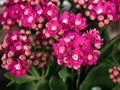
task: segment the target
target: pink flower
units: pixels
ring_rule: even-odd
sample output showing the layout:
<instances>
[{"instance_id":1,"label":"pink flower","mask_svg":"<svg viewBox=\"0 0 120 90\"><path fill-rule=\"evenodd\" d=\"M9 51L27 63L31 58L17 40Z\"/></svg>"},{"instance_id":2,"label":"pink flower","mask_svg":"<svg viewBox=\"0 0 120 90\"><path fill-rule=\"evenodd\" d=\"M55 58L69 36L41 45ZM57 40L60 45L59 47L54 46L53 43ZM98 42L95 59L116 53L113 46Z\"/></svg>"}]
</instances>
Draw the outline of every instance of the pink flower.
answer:
<instances>
[{"instance_id":1,"label":"pink flower","mask_svg":"<svg viewBox=\"0 0 120 90\"><path fill-rule=\"evenodd\" d=\"M57 20L55 20L48 22L46 25L46 32L50 34L51 37L52 35L52 37L56 35L60 30L61 29L61 25L59 24Z\"/></svg>"},{"instance_id":2,"label":"pink flower","mask_svg":"<svg viewBox=\"0 0 120 90\"><path fill-rule=\"evenodd\" d=\"M73 21L75 14L73 12L69 12L65 11L61 14L60 13L60 17L59 20L60 18L60 23L65 31L67 31L69 29L73 28L72 22L73 23L74 23L74 19Z\"/></svg>"},{"instance_id":3,"label":"pink flower","mask_svg":"<svg viewBox=\"0 0 120 90\"><path fill-rule=\"evenodd\" d=\"M84 18L83 19L82 14L78 13L75 17L74 25L74 29L78 32L81 30L85 29L87 27L86 18Z\"/></svg>"},{"instance_id":4,"label":"pink flower","mask_svg":"<svg viewBox=\"0 0 120 90\"><path fill-rule=\"evenodd\" d=\"M11 18L18 19L20 18L20 13L22 9L20 6L20 4L16 4L16 5L11 6L10 14Z\"/></svg>"},{"instance_id":5,"label":"pink flower","mask_svg":"<svg viewBox=\"0 0 120 90\"><path fill-rule=\"evenodd\" d=\"M30 14L22 16L22 22L23 26L27 27L31 27L32 25L36 23L37 19L36 18L37 16L35 12L34 11L30 13Z\"/></svg>"},{"instance_id":6,"label":"pink flower","mask_svg":"<svg viewBox=\"0 0 120 90\"><path fill-rule=\"evenodd\" d=\"M73 50L68 53L70 53L69 56L70 62L69 60L70 64L71 65L74 67L72 68L79 69L81 65L83 62L84 56L82 51L78 48L78 49Z\"/></svg>"},{"instance_id":7,"label":"pink flower","mask_svg":"<svg viewBox=\"0 0 120 90\"><path fill-rule=\"evenodd\" d=\"M109 14L113 16L113 20L116 20L114 21L118 20L117 13L117 8L115 4L116 3L110 3L112 2L108 1L104 3L104 6L105 12L103 13L108 14Z\"/></svg>"},{"instance_id":8,"label":"pink flower","mask_svg":"<svg viewBox=\"0 0 120 90\"><path fill-rule=\"evenodd\" d=\"M97 63L99 52L95 50L94 52L94 50L91 52L87 52L85 53L86 59L85 57L83 65L88 65L86 64L91 65L95 65Z\"/></svg>"},{"instance_id":9,"label":"pink flower","mask_svg":"<svg viewBox=\"0 0 120 90\"><path fill-rule=\"evenodd\" d=\"M12 75L13 74L14 74L19 77L23 75L26 75L28 71L28 67L27 63L23 60L19 60L11 62L11 64L10 64L8 69Z\"/></svg>"},{"instance_id":10,"label":"pink flower","mask_svg":"<svg viewBox=\"0 0 120 90\"><path fill-rule=\"evenodd\" d=\"M100 37L99 31L96 30L96 29L92 29L90 30L85 33L84 32L84 36L88 38L89 42L90 42L92 46L93 43L95 48L100 49L103 43L103 39Z\"/></svg>"},{"instance_id":11,"label":"pink flower","mask_svg":"<svg viewBox=\"0 0 120 90\"><path fill-rule=\"evenodd\" d=\"M44 14L47 20L54 19L52 18L58 17L58 9L56 5L46 5L48 6L44 7Z\"/></svg>"},{"instance_id":12,"label":"pink flower","mask_svg":"<svg viewBox=\"0 0 120 90\"><path fill-rule=\"evenodd\" d=\"M54 43L53 46L54 51L53 54L55 57L56 55L58 59L57 61L59 65L64 65L71 68L71 67L78 70L79 68L80 70L81 65L95 65L97 63L98 57L98 55L101 53L96 49L100 49L101 45L100 47L99 44L102 45L102 43L103 43L98 31L95 29L91 30L90 30L86 32L85 32L82 34L76 31L72 32L73 31L66 32L60 39L58 43Z\"/></svg>"},{"instance_id":13,"label":"pink flower","mask_svg":"<svg viewBox=\"0 0 120 90\"><path fill-rule=\"evenodd\" d=\"M21 13L20 11L21 16L25 16L26 14L26 16L32 13L33 11L33 10L32 6L26 3L22 5L21 4L22 11L21 9Z\"/></svg>"},{"instance_id":14,"label":"pink flower","mask_svg":"<svg viewBox=\"0 0 120 90\"><path fill-rule=\"evenodd\" d=\"M62 56L60 55L65 56L66 56L69 50L68 45L68 44L61 40L61 42L53 44L53 48L54 50L53 55L58 56Z\"/></svg>"},{"instance_id":15,"label":"pink flower","mask_svg":"<svg viewBox=\"0 0 120 90\"><path fill-rule=\"evenodd\" d=\"M38 16L39 16L43 14L43 8L39 5L38 4L35 8L35 10Z\"/></svg>"},{"instance_id":16,"label":"pink flower","mask_svg":"<svg viewBox=\"0 0 120 90\"><path fill-rule=\"evenodd\" d=\"M102 14L103 14L104 10L103 4L100 2L95 6L94 5L93 9L96 13L97 15Z\"/></svg>"}]
</instances>

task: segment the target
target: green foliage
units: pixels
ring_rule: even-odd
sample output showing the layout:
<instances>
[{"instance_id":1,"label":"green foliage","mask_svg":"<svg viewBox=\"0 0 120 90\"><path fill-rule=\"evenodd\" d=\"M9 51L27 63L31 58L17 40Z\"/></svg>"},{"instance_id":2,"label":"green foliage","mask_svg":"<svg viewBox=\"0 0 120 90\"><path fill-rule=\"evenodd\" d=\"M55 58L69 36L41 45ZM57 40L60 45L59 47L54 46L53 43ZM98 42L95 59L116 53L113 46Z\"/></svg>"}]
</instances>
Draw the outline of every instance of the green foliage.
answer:
<instances>
[{"instance_id":1,"label":"green foliage","mask_svg":"<svg viewBox=\"0 0 120 90\"><path fill-rule=\"evenodd\" d=\"M50 79L49 83L50 89L51 90L67 90L66 83L65 83L59 78L55 76L52 76Z\"/></svg>"},{"instance_id":2,"label":"green foliage","mask_svg":"<svg viewBox=\"0 0 120 90\"><path fill-rule=\"evenodd\" d=\"M117 42L120 40L120 34L118 35L111 40L102 47L100 57L101 58L105 56L106 56L106 53L107 55L110 51L108 50L111 50L111 45L112 46ZM111 51L111 52L112 52L113 51ZM108 53L107 54L107 52L108 52Z\"/></svg>"},{"instance_id":3,"label":"green foliage","mask_svg":"<svg viewBox=\"0 0 120 90\"><path fill-rule=\"evenodd\" d=\"M35 83L34 82L31 82L27 83L21 84L17 86L16 90L37 90L36 87Z\"/></svg>"},{"instance_id":4,"label":"green foliage","mask_svg":"<svg viewBox=\"0 0 120 90\"><path fill-rule=\"evenodd\" d=\"M66 81L68 77L72 77L72 76L68 71L66 67L64 68L63 68L58 72L60 73L58 73L60 77L63 81L63 82L67 82Z\"/></svg>"},{"instance_id":5,"label":"green foliage","mask_svg":"<svg viewBox=\"0 0 120 90\"><path fill-rule=\"evenodd\" d=\"M11 74L7 72L5 75L5 77L9 79L13 82L16 82L14 83L20 84L28 82L31 82L37 79L34 77L29 75L18 77L15 75L11 75Z\"/></svg>"},{"instance_id":6,"label":"green foliage","mask_svg":"<svg viewBox=\"0 0 120 90\"><path fill-rule=\"evenodd\" d=\"M93 87L98 86L102 88L102 90L111 90L115 85L109 77L109 74L108 69L112 66L106 63L103 63L99 65L92 69L89 73L86 78L80 86L79 90L89 90Z\"/></svg>"},{"instance_id":7,"label":"green foliage","mask_svg":"<svg viewBox=\"0 0 120 90\"><path fill-rule=\"evenodd\" d=\"M49 90L49 88L48 81L44 79L40 79L37 83L37 87L36 85L37 89L38 90Z\"/></svg>"},{"instance_id":8,"label":"green foliage","mask_svg":"<svg viewBox=\"0 0 120 90\"><path fill-rule=\"evenodd\" d=\"M120 90L120 84L118 85L111 90Z\"/></svg>"}]
</instances>

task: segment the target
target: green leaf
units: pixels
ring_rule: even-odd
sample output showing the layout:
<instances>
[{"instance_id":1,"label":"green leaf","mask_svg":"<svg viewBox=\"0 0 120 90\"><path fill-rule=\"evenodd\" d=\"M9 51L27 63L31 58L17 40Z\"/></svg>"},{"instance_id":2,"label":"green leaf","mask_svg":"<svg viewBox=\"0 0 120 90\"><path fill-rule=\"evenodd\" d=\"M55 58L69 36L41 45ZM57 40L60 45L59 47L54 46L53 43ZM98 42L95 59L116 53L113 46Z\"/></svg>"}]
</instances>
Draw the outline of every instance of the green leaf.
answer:
<instances>
[{"instance_id":1,"label":"green leaf","mask_svg":"<svg viewBox=\"0 0 120 90\"><path fill-rule=\"evenodd\" d=\"M9 80L16 82L14 83L20 84L32 81L36 80L36 78L32 76L29 75L18 77L15 75L11 75L10 73L6 73L5 76L6 78L11 79Z\"/></svg>"},{"instance_id":2,"label":"green leaf","mask_svg":"<svg viewBox=\"0 0 120 90\"><path fill-rule=\"evenodd\" d=\"M120 83L119 85L115 86L112 90L120 90Z\"/></svg>"},{"instance_id":3,"label":"green leaf","mask_svg":"<svg viewBox=\"0 0 120 90\"><path fill-rule=\"evenodd\" d=\"M91 90L92 87L96 87L97 86L102 88L102 90L111 90L115 85L109 77L109 74L108 69L112 67L110 65L106 63L103 63L99 65L92 69L89 73L86 78L80 86L79 90Z\"/></svg>"},{"instance_id":4,"label":"green leaf","mask_svg":"<svg viewBox=\"0 0 120 90\"><path fill-rule=\"evenodd\" d=\"M110 47L114 45L114 44L120 40L120 34L118 35L111 40L103 46L101 50L100 49L101 52L100 57L101 57L105 56L108 50L110 50Z\"/></svg>"},{"instance_id":5,"label":"green leaf","mask_svg":"<svg viewBox=\"0 0 120 90\"><path fill-rule=\"evenodd\" d=\"M30 82L28 83L24 83L17 86L16 90L37 90L36 87L35 83L34 82Z\"/></svg>"},{"instance_id":6,"label":"green leaf","mask_svg":"<svg viewBox=\"0 0 120 90\"><path fill-rule=\"evenodd\" d=\"M49 88L48 81L44 79L40 79L38 83L37 84L37 90L49 90Z\"/></svg>"},{"instance_id":7,"label":"green leaf","mask_svg":"<svg viewBox=\"0 0 120 90\"><path fill-rule=\"evenodd\" d=\"M66 67L62 69L61 69L58 74L59 74L60 78L64 81L62 82L66 82L66 81L68 77L72 77L72 76L68 71Z\"/></svg>"},{"instance_id":8,"label":"green leaf","mask_svg":"<svg viewBox=\"0 0 120 90\"><path fill-rule=\"evenodd\" d=\"M62 81L60 78L53 76L50 78L49 84L50 88L50 90L67 90L66 84L63 82Z\"/></svg>"}]
</instances>

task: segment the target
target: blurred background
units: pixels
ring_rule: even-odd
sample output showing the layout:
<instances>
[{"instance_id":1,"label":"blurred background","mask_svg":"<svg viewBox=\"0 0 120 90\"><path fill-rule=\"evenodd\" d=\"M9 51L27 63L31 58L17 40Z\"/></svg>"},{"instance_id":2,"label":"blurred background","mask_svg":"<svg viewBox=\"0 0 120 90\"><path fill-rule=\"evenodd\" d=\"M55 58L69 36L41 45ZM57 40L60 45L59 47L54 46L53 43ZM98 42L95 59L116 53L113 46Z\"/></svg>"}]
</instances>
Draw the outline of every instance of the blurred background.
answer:
<instances>
[{"instance_id":1,"label":"blurred background","mask_svg":"<svg viewBox=\"0 0 120 90\"><path fill-rule=\"evenodd\" d=\"M4 77L4 74L6 71L0 67L0 90L16 90L14 89L16 86L17 85L13 84L12 85L7 87L6 85L8 84L9 80ZM107 31L109 35L110 40L111 39L117 35L118 34L120 34L120 19L119 21L112 23L111 23L107 29L109 29ZM0 32L0 41L1 43L5 35L6 34L4 30L1 29ZM2 11L1 6L5 1L8 1L6 0L0 0L0 13ZM0 53L0 59L1 57L3 52L1 50ZM120 55L120 49L117 54L119 57ZM0 63L1 65L1 60Z\"/></svg>"}]
</instances>

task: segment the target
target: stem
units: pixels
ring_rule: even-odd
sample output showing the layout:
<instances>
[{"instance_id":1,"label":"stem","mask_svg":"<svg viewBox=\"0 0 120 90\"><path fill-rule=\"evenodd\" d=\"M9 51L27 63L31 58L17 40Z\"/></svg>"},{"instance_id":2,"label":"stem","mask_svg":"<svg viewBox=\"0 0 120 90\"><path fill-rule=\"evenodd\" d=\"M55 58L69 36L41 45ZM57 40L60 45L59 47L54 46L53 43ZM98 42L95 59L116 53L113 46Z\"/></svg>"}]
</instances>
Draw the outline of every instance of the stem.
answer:
<instances>
[{"instance_id":1,"label":"stem","mask_svg":"<svg viewBox=\"0 0 120 90\"><path fill-rule=\"evenodd\" d=\"M46 78L48 74L50 69L51 64L48 65L44 78L45 76Z\"/></svg>"},{"instance_id":2,"label":"stem","mask_svg":"<svg viewBox=\"0 0 120 90\"><path fill-rule=\"evenodd\" d=\"M40 78L40 74L39 73L34 66L31 66L31 73L35 76L36 76L39 81Z\"/></svg>"},{"instance_id":3,"label":"stem","mask_svg":"<svg viewBox=\"0 0 120 90\"><path fill-rule=\"evenodd\" d=\"M120 39L120 34L118 35L111 40L100 50L101 52L100 58L101 57L103 57L108 49L117 41Z\"/></svg>"},{"instance_id":4,"label":"stem","mask_svg":"<svg viewBox=\"0 0 120 90\"><path fill-rule=\"evenodd\" d=\"M6 85L7 87L13 84L14 83L16 82L12 81L10 82Z\"/></svg>"},{"instance_id":5,"label":"stem","mask_svg":"<svg viewBox=\"0 0 120 90\"><path fill-rule=\"evenodd\" d=\"M43 79L45 75L45 71L43 67L42 69L42 77Z\"/></svg>"},{"instance_id":6,"label":"stem","mask_svg":"<svg viewBox=\"0 0 120 90\"><path fill-rule=\"evenodd\" d=\"M76 89L78 90L79 88L79 84L80 74L80 70L77 71L77 76L76 85Z\"/></svg>"}]
</instances>

